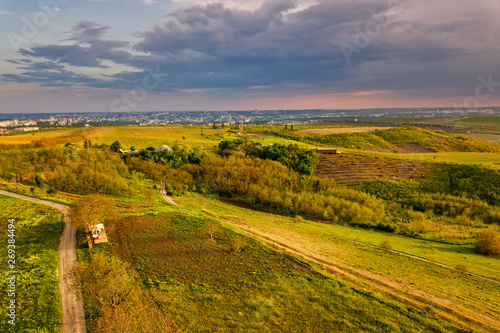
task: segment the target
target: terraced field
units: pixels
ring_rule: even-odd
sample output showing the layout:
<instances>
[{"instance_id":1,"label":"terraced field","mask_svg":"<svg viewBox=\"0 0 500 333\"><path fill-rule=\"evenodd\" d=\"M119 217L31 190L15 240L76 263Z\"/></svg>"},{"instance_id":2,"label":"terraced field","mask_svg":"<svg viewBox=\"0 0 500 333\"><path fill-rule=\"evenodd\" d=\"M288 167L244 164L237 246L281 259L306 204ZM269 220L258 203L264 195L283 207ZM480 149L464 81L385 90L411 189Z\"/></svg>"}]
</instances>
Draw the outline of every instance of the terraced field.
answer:
<instances>
[{"instance_id":1,"label":"terraced field","mask_svg":"<svg viewBox=\"0 0 500 333\"><path fill-rule=\"evenodd\" d=\"M340 155L319 155L320 162L317 168L317 175L321 177L325 177L333 179L337 182L342 184L351 183L359 183L370 180L379 179L421 179L426 177L433 169L431 163L415 160L380 157L375 157L352 154L344 154Z\"/></svg>"}]
</instances>

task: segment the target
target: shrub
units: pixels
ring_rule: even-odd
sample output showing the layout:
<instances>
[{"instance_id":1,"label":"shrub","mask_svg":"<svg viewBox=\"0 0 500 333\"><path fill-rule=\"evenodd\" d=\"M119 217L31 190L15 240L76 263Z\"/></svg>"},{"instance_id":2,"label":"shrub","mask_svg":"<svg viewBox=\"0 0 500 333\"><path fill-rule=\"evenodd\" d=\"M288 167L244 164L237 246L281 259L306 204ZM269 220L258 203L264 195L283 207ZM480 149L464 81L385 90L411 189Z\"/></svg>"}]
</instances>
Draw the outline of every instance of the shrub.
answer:
<instances>
[{"instance_id":1,"label":"shrub","mask_svg":"<svg viewBox=\"0 0 500 333\"><path fill-rule=\"evenodd\" d=\"M390 241L386 240L380 244L380 247L385 250L392 250L392 245L388 242Z\"/></svg>"},{"instance_id":2,"label":"shrub","mask_svg":"<svg viewBox=\"0 0 500 333\"><path fill-rule=\"evenodd\" d=\"M57 189L55 189L52 185L46 192L47 194L52 195L56 194L58 192Z\"/></svg>"},{"instance_id":3,"label":"shrub","mask_svg":"<svg viewBox=\"0 0 500 333\"><path fill-rule=\"evenodd\" d=\"M476 252L487 255L493 255L500 254L500 238L499 233L495 231L490 229L486 229L478 233L477 235Z\"/></svg>"},{"instance_id":4,"label":"shrub","mask_svg":"<svg viewBox=\"0 0 500 333\"><path fill-rule=\"evenodd\" d=\"M467 274L467 272L468 270L466 265L462 264L458 264L456 267L456 271L463 275Z\"/></svg>"}]
</instances>

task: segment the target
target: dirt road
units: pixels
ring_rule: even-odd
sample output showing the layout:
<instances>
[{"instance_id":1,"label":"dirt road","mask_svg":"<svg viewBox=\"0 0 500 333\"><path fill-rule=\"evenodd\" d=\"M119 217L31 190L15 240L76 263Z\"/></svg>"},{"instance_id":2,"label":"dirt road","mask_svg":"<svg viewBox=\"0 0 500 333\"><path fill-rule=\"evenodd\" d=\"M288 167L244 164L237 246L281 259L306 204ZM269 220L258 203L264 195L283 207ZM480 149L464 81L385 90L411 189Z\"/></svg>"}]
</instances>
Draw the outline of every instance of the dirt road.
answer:
<instances>
[{"instance_id":1,"label":"dirt road","mask_svg":"<svg viewBox=\"0 0 500 333\"><path fill-rule=\"evenodd\" d=\"M75 230L68 216L68 207L64 205L25 196L1 190L0 194L52 207L59 210L63 215L65 219L65 226L61 237L59 249L59 288L61 296L63 322L62 333L85 333L86 329L85 318L84 314L83 303L78 301L75 294L70 288L70 282L67 276L68 271L77 261L75 243Z\"/></svg>"},{"instance_id":2,"label":"dirt road","mask_svg":"<svg viewBox=\"0 0 500 333\"><path fill-rule=\"evenodd\" d=\"M169 203L175 206L180 206L180 205L174 202L172 198L168 195L166 190L165 188L165 184L164 179L168 176L164 176L161 181L161 187L160 191L164 199Z\"/></svg>"}]
</instances>

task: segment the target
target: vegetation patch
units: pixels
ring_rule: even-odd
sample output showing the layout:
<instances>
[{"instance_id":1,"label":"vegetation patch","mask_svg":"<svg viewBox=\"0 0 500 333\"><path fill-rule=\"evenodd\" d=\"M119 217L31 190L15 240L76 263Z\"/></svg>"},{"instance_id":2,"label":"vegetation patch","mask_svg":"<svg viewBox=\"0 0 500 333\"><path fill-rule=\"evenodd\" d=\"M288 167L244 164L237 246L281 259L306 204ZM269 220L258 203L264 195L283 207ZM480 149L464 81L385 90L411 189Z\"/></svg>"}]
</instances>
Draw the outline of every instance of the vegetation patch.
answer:
<instances>
[{"instance_id":1,"label":"vegetation patch","mask_svg":"<svg viewBox=\"0 0 500 333\"><path fill-rule=\"evenodd\" d=\"M344 332L361 331L397 331L418 332L421 322L431 331L441 332L456 331L453 327L432 317L425 317L379 298L373 294L352 288L318 274L307 266L286 255L277 253L255 241L223 227L209 218L181 213L171 216L139 216L125 218L118 232L130 247L134 265L140 273L144 287L149 289L161 308L175 318L174 327L184 331L253 332L283 332L332 331Z\"/></svg>"},{"instance_id":2,"label":"vegetation patch","mask_svg":"<svg viewBox=\"0 0 500 333\"><path fill-rule=\"evenodd\" d=\"M418 145L427 151L438 152L446 152L450 151L463 152L500 152L500 145L482 140L449 133L441 131L437 131L412 127L401 127L383 130L376 130L371 132L331 134L326 135L316 134L299 134L295 132L285 131L277 131L274 133L288 139L310 143L329 145L336 147L355 148L359 149L366 148L377 148L389 151L399 150L397 145L410 143Z\"/></svg>"},{"instance_id":3,"label":"vegetation patch","mask_svg":"<svg viewBox=\"0 0 500 333\"><path fill-rule=\"evenodd\" d=\"M64 226L61 215L57 210L0 195L0 242L4 247L0 269L0 287L1 291L0 296L0 326L4 332L60 332L62 323L61 312L61 303L58 285L58 249L60 237ZM8 289L6 277L9 270L7 263L7 219L15 219L15 269L17 273L15 300L16 304L16 315L15 326L8 324L7 309L7 303L11 299L5 291Z\"/></svg>"}]
</instances>

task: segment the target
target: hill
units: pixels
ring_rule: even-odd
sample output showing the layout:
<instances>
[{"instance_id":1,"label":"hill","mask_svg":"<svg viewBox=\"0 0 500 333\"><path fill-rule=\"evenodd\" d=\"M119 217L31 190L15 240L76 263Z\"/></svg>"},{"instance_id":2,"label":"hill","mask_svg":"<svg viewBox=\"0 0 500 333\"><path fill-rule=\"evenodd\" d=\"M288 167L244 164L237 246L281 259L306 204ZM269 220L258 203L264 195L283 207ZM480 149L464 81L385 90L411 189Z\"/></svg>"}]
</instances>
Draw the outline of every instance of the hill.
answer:
<instances>
[{"instance_id":1,"label":"hill","mask_svg":"<svg viewBox=\"0 0 500 333\"><path fill-rule=\"evenodd\" d=\"M275 133L285 138L310 143L314 143L336 147L340 147L360 149L375 150L386 152L400 151L405 153L436 152L500 152L500 144L493 143L482 140L445 132L413 127L402 127L365 132L332 134L300 134L297 132L284 131Z\"/></svg>"}]
</instances>

